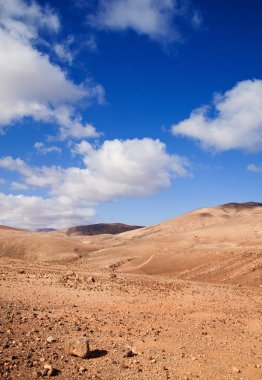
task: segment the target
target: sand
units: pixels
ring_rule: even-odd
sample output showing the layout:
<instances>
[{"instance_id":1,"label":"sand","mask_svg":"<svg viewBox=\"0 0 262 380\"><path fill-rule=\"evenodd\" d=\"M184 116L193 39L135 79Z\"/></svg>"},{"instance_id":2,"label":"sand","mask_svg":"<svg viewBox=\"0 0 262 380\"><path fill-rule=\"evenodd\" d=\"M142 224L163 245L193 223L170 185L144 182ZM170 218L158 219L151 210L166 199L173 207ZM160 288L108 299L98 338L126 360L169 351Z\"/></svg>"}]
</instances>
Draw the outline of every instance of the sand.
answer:
<instances>
[{"instance_id":1,"label":"sand","mask_svg":"<svg viewBox=\"0 0 262 380\"><path fill-rule=\"evenodd\" d=\"M158 225L117 235L83 236L67 237L64 231L40 233L2 229L0 233L0 378L13 380L40 378L45 364L50 364L56 371L57 378L64 379L186 379L241 379L262 380L262 298L261 275L262 207L257 204L246 204L242 206L233 204L206 209L201 209ZM90 340L91 358L83 359L71 356L67 350L69 339L85 337Z\"/></svg>"}]
</instances>

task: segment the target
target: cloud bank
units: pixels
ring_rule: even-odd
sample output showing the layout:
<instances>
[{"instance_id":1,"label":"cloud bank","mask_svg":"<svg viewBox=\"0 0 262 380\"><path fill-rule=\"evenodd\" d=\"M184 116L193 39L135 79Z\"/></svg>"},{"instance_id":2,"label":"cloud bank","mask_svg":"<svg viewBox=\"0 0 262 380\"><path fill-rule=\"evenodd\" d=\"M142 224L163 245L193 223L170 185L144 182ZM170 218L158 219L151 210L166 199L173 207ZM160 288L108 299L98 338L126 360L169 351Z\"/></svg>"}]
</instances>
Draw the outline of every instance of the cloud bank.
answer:
<instances>
[{"instance_id":1,"label":"cloud bank","mask_svg":"<svg viewBox=\"0 0 262 380\"><path fill-rule=\"evenodd\" d=\"M211 105L204 106L193 111L189 118L171 127L173 135L186 137L194 139L200 142L201 146L205 149L213 149L216 151L224 151L232 149L238 149L249 152L262 150L262 80L248 80L240 82L230 90L222 94L216 94Z\"/></svg>"}]
</instances>

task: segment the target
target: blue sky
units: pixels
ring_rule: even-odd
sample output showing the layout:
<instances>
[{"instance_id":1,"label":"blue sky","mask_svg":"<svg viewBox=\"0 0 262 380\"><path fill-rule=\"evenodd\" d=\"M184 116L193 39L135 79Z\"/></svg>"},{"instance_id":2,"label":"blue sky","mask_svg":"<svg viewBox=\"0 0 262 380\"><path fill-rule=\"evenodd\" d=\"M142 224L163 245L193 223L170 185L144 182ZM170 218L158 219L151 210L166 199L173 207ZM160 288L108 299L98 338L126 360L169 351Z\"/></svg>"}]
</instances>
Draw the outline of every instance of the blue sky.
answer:
<instances>
[{"instance_id":1,"label":"blue sky","mask_svg":"<svg viewBox=\"0 0 262 380\"><path fill-rule=\"evenodd\" d=\"M259 0L243 1L135 0L57 1L0 0L0 188L0 224L32 228L45 227L61 227L98 222L121 222L144 225L156 223L194 209L228 202L261 201L262 157L262 51L261 47L262 27L261 21L262 4Z\"/></svg>"}]
</instances>

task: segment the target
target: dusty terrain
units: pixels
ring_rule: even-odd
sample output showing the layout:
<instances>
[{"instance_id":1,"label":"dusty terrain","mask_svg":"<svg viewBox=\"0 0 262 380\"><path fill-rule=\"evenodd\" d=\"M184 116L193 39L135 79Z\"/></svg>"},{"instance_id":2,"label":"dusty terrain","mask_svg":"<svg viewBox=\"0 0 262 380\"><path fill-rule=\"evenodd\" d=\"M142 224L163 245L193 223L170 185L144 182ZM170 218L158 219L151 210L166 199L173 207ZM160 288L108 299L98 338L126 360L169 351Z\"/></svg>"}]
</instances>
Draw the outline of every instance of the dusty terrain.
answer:
<instances>
[{"instance_id":1,"label":"dusty terrain","mask_svg":"<svg viewBox=\"0 0 262 380\"><path fill-rule=\"evenodd\" d=\"M0 377L8 379L30 379L43 370L44 364L49 363L59 371L57 376L62 379L217 379L262 379L262 357L261 288L229 285L219 285L181 280L176 280L164 277L123 274L114 275L111 271L90 272L85 264L58 265L38 263L1 258L1 279L0 314L1 318ZM89 337L93 356L88 359L80 359L69 355L66 348L69 338L83 336ZM124 357L129 348L137 355L130 357ZM46 340L51 336L56 340L50 343Z\"/></svg>"},{"instance_id":2,"label":"dusty terrain","mask_svg":"<svg viewBox=\"0 0 262 380\"><path fill-rule=\"evenodd\" d=\"M148 227L126 232L116 235L78 236L68 236L67 230L41 233L0 229L0 256L59 263L72 261L85 262L91 269L106 269L110 267L125 273L137 273L155 275L167 275L188 280L197 280L210 282L239 284L257 286L262 285L262 204L256 203L247 203L243 204L229 204L212 208L200 209L162 223Z\"/></svg>"},{"instance_id":3,"label":"dusty terrain","mask_svg":"<svg viewBox=\"0 0 262 380\"><path fill-rule=\"evenodd\" d=\"M198 210L158 225L116 235L82 236L67 236L65 231L42 233L1 228L0 236L0 379L24 379L41 378L45 364L51 364L55 370L54 375L61 379L194 379L237 379L262 380L262 289L261 284L262 220L262 208L260 204L249 203L240 205L234 204ZM68 351L68 342L73 338L87 337L90 341L91 355L87 360L72 356Z\"/></svg>"}]
</instances>

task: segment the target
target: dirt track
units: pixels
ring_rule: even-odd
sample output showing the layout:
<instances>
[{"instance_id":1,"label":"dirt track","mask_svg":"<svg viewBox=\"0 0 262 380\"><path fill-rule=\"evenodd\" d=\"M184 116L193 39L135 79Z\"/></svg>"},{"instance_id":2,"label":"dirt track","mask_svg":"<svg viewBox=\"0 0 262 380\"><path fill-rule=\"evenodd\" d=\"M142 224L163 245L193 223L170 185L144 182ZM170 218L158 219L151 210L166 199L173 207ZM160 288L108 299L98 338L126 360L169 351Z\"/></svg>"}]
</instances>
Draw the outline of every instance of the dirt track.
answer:
<instances>
[{"instance_id":1,"label":"dirt track","mask_svg":"<svg viewBox=\"0 0 262 380\"><path fill-rule=\"evenodd\" d=\"M41 372L45 363L50 363L59 371L57 376L61 379L168 379L244 379L255 380L262 379L262 311L261 288L229 285L219 285L176 280L167 277L121 274L114 276L112 271L104 270L90 273L87 264L56 265L0 258L0 329L1 333L0 354L0 378L13 380L37 378L37 371ZM66 349L67 341L72 337L89 337L93 353L91 359L82 359L70 356ZM136 355L129 358L124 357L129 346ZM47 343L48 336L55 338L55 342ZM94 277L94 283L90 277Z\"/></svg>"}]
</instances>

